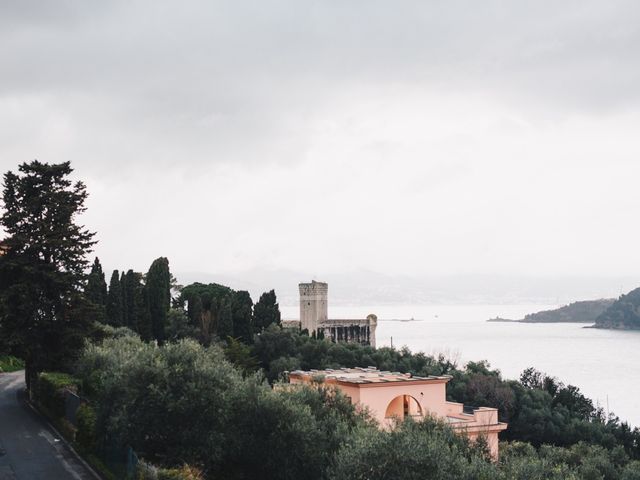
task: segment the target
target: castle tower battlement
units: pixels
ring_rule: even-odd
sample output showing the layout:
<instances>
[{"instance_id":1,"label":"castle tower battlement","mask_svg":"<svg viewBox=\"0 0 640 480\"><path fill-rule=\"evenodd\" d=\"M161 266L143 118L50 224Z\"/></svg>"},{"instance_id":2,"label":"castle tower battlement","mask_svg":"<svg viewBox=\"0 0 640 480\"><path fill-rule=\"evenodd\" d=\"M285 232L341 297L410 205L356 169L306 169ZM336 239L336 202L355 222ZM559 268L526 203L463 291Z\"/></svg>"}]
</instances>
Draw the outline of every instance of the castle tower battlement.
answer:
<instances>
[{"instance_id":1,"label":"castle tower battlement","mask_svg":"<svg viewBox=\"0 0 640 480\"><path fill-rule=\"evenodd\" d=\"M299 283L300 305L300 327L302 330L307 329L310 334L316 331L319 325L328 320L328 283L312 281L311 283Z\"/></svg>"},{"instance_id":2,"label":"castle tower battlement","mask_svg":"<svg viewBox=\"0 0 640 480\"><path fill-rule=\"evenodd\" d=\"M300 305L300 320L291 320L283 322L283 326L300 330L307 330L308 334L321 338L325 338L338 343L356 343L376 347L375 334L377 326L377 315L369 314L366 319L328 319L328 283L313 281L309 283L299 283Z\"/></svg>"}]
</instances>

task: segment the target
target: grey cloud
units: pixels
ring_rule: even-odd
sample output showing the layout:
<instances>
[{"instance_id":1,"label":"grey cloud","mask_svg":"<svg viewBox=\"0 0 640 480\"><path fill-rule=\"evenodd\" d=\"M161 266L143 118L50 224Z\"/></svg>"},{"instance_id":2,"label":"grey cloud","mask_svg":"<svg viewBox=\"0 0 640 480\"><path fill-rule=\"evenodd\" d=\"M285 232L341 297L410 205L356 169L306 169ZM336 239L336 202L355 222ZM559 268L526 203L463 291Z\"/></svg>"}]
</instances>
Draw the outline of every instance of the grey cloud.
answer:
<instances>
[{"instance_id":1,"label":"grey cloud","mask_svg":"<svg viewBox=\"0 0 640 480\"><path fill-rule=\"evenodd\" d=\"M584 101L610 86L631 87L639 72L635 56L638 45L640 6L631 1L593 2L397 2L392 9L384 1L318 2L189 2L171 3L138 1L117 3L92 9L82 2L63 2L63 8L15 8L16 2L3 3L1 14L18 24L3 35L6 48L2 57L7 73L1 84L14 88L94 90L126 95L143 102L145 98L178 93L185 108L223 98L251 98L254 85L266 93L314 78L327 83L393 81L433 85L460 85L502 88L512 82L515 88L559 95L582 91ZM61 28L33 29L44 24Z\"/></svg>"},{"instance_id":2,"label":"grey cloud","mask_svg":"<svg viewBox=\"0 0 640 480\"><path fill-rule=\"evenodd\" d=\"M640 76L640 4L631 0L499 1L274 0L270 1L60 1L15 0L0 2L0 165L3 171L32 158L51 161L70 160L93 189L89 219L101 233L107 264L119 255L131 263L149 252L170 256L184 270L197 270L206 252L218 251L209 268L229 271L271 264L312 271L318 265L335 270L364 267L383 270L494 271L572 269L603 240L583 225L589 216L613 229L617 220L608 213L621 203L627 213L636 207L629 183L638 173L633 160L640 149L630 133L637 131ZM558 241L569 254L559 255L548 238L546 229L564 232L568 223L576 230ZM604 202L588 201L590 211L578 211L591 190L606 191ZM120 231L139 237L140 248L124 251ZM613 254L617 266L628 264L631 243ZM320 253L314 260L296 240L303 238ZM573 205L581 222L567 220L566 204ZM164 217L174 219L175 232L158 225ZM586 246L572 250L574 237L585 238ZM306 222L306 212L316 212L318 222ZM608 270L603 258L593 270ZM176 247L189 241L188 253ZM185 211L180 202L198 206ZM537 253L522 259L521 250ZM218 230L234 237L224 241Z\"/></svg>"}]
</instances>

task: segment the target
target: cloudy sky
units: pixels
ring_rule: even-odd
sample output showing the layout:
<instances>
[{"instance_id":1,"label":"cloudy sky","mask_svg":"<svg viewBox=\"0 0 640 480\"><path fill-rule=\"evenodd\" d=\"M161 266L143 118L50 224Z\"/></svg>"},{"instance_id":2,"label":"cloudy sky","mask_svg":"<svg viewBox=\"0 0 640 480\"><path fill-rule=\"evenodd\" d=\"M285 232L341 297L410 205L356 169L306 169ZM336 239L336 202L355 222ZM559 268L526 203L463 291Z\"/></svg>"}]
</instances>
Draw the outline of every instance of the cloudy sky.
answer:
<instances>
[{"instance_id":1,"label":"cloudy sky","mask_svg":"<svg viewBox=\"0 0 640 480\"><path fill-rule=\"evenodd\" d=\"M385 1L367 0L181 1L56 1L7 0L0 3L0 166L4 172L34 158L50 162L70 160L91 194L84 221L99 234L97 253L107 267L146 269L155 256L168 256L174 271L237 274L254 269L288 269L312 275L370 270L391 275L456 274L621 276L637 274L640 263L640 4L635 1Z\"/></svg>"}]
</instances>

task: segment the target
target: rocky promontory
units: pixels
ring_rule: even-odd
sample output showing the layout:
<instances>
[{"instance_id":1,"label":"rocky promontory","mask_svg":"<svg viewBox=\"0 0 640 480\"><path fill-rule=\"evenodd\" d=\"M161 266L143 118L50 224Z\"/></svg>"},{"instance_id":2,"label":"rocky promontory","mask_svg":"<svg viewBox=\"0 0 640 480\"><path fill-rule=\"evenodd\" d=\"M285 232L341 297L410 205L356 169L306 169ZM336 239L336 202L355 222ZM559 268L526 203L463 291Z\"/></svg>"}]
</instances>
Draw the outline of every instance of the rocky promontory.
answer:
<instances>
[{"instance_id":1,"label":"rocky promontory","mask_svg":"<svg viewBox=\"0 0 640 480\"><path fill-rule=\"evenodd\" d=\"M547 310L529 314L522 319L516 320L506 319L498 317L487 321L492 322L509 322L532 323L593 323L608 309L616 302L614 299L597 299L599 300L581 301L577 301L554 310Z\"/></svg>"}]
</instances>

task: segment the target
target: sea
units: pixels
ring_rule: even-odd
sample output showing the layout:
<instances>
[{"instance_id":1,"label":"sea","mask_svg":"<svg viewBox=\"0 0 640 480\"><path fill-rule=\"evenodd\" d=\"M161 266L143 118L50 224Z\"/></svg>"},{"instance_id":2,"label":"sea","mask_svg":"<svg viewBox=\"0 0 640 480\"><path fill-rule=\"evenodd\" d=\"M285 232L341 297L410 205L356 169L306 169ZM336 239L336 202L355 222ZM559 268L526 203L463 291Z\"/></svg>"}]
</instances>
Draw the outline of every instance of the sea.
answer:
<instances>
[{"instance_id":1,"label":"sea","mask_svg":"<svg viewBox=\"0 0 640 480\"><path fill-rule=\"evenodd\" d=\"M375 313L378 317L377 346L407 347L413 352L421 351L430 354L444 354L461 366L470 361L486 360L507 379L518 379L524 369L531 367L557 378L565 384L577 387L598 406L634 426L640 425L640 331L621 331L584 328L591 324L571 323L520 323L486 322L491 318L521 319L527 314L560 307L557 305L392 305L370 306L329 306L329 318L365 318L368 313ZM283 318L299 318L299 306L282 306Z\"/></svg>"}]
</instances>

